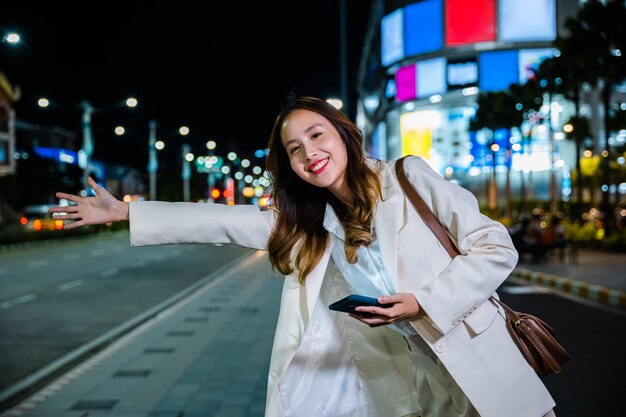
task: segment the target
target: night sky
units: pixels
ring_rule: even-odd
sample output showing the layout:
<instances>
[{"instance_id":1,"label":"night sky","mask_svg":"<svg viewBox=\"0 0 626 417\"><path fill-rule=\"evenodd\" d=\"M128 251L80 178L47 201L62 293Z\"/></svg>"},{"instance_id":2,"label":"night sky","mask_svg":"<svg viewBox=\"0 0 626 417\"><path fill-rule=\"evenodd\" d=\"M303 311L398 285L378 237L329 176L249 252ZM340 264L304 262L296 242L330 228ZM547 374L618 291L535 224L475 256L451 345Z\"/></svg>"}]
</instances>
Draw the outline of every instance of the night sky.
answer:
<instances>
[{"instance_id":1,"label":"night sky","mask_svg":"<svg viewBox=\"0 0 626 417\"><path fill-rule=\"evenodd\" d=\"M94 114L92 121L95 141L94 159L132 164L144 170L147 162L148 121L153 118L159 124L158 136L166 141L166 148L161 155L161 168L167 167L167 158L179 157L181 137L176 134L178 126L185 124L192 129L188 139L198 155L208 139L218 142L217 154L236 149L241 155L265 148L275 116L288 93L323 97L340 96L339 1L326 0L302 1L238 2L196 1L160 2L137 1L77 2L38 2L20 1L4 2L0 19L1 32L16 31L22 36L22 44L16 47L4 43L0 45L0 67L13 85L21 87L22 97L15 107L18 119L42 125L57 125L80 134L79 101L88 100L96 107L106 107L129 96L137 97L140 104L136 109L122 109ZM351 99L354 104L354 87L372 0L347 0L348 62ZM51 108L41 110L36 103L42 95L69 108L65 111ZM116 125L126 126L128 133L123 139L112 134Z\"/></svg>"}]
</instances>

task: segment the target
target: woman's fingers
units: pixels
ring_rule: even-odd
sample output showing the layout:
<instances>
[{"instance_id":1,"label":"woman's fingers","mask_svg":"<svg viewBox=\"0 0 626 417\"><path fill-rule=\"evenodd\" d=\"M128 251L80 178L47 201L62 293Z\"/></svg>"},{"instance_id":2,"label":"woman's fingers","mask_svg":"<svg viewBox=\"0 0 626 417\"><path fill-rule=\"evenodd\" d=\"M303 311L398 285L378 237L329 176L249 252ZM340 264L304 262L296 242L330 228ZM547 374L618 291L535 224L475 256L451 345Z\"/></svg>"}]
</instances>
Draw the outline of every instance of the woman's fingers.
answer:
<instances>
[{"instance_id":1,"label":"woman's fingers","mask_svg":"<svg viewBox=\"0 0 626 417\"><path fill-rule=\"evenodd\" d=\"M82 197L75 195L60 192L55 193L56 197L62 199L66 199L73 202L78 203L81 201Z\"/></svg>"},{"instance_id":2,"label":"woman's fingers","mask_svg":"<svg viewBox=\"0 0 626 417\"><path fill-rule=\"evenodd\" d=\"M47 211L54 213L63 213L67 212L68 213L73 212L77 212L78 210L78 206L54 206L56 207L52 207Z\"/></svg>"},{"instance_id":3,"label":"woman's fingers","mask_svg":"<svg viewBox=\"0 0 626 417\"><path fill-rule=\"evenodd\" d=\"M84 226L84 221L80 220L81 221L77 221L66 223L64 223L64 227L63 228L67 230L76 228Z\"/></svg>"},{"instance_id":4,"label":"woman's fingers","mask_svg":"<svg viewBox=\"0 0 626 417\"><path fill-rule=\"evenodd\" d=\"M57 220L72 220L81 219L82 217L80 214L76 213L72 213L68 214L63 214L54 216L54 219Z\"/></svg>"}]
</instances>

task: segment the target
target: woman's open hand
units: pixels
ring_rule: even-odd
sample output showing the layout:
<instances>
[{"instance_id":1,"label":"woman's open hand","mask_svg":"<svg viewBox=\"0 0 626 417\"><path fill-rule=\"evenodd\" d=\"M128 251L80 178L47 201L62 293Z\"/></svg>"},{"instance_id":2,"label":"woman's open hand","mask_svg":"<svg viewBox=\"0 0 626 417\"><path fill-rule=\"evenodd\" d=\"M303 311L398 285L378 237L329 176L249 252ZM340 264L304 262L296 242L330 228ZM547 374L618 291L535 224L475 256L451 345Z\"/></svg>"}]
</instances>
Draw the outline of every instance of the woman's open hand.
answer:
<instances>
[{"instance_id":1,"label":"woman's open hand","mask_svg":"<svg viewBox=\"0 0 626 417\"><path fill-rule=\"evenodd\" d=\"M48 212L57 213L65 213L56 215L54 219L67 220L73 220L63 226L66 229L72 229L88 225L101 224L125 220L128 220L128 214L129 208L127 203L118 200L110 194L107 190L99 186L90 176L87 183L94 191L96 195L92 197L82 197L75 195L59 192L55 193L58 198L64 198L77 204L75 205L51 207Z\"/></svg>"},{"instance_id":2,"label":"woman's open hand","mask_svg":"<svg viewBox=\"0 0 626 417\"><path fill-rule=\"evenodd\" d=\"M360 312L374 314L370 317L365 317L355 314L350 314L350 316L372 327L376 327L396 323L404 320L416 318L420 312L420 307L414 295L409 293L398 293L391 295L378 297L378 302L382 304L395 304L391 307L386 308L365 306L357 307L356 310Z\"/></svg>"}]
</instances>

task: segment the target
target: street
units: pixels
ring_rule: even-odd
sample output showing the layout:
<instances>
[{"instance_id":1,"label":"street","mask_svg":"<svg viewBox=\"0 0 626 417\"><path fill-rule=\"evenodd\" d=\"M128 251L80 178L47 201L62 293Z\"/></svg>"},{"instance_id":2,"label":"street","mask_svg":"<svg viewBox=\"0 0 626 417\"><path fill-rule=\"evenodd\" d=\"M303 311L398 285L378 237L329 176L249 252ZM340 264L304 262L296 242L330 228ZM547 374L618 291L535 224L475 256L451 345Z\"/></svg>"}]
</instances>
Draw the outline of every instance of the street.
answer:
<instances>
[{"instance_id":1,"label":"street","mask_svg":"<svg viewBox=\"0 0 626 417\"><path fill-rule=\"evenodd\" d=\"M128 233L109 239L90 238L65 242L61 239L49 246L0 254L0 326L2 333L0 340L0 391L62 356L164 301L193 284L221 266L247 253L243 248L222 246L179 245L146 247L130 247Z\"/></svg>"},{"instance_id":2,"label":"street","mask_svg":"<svg viewBox=\"0 0 626 417\"><path fill-rule=\"evenodd\" d=\"M255 252L243 248L207 245L182 245L130 248L127 235L107 239L60 243L49 247L1 255L0 320L3 331L0 354L2 389L117 326L141 314L195 284L223 265L231 264L231 268L244 268L239 272L228 272L236 277L222 282L218 275L214 286L206 290L215 307L205 307L212 317L208 322L188 322L203 335L181 346L195 347L197 353L183 355L186 365L175 361L176 370L155 379L144 376L145 384L158 387L159 394L143 389L155 397L151 409L204 410L210 415L226 415L236 408L238 415L260 415L264 402L265 380L280 291L279 283L271 275L265 254L251 263L247 259ZM626 372L626 364L623 358L626 318L625 312L558 293L543 287L523 285L512 279L498 290L502 300L515 310L535 314L554 327L559 341L569 352L570 360L559 374L546 377L544 381L557 403L556 416L586 417L619 415L616 402L623 393L622 377ZM246 313L254 323L254 332L244 331L246 321L234 319ZM238 292L249 278L263 276L243 293ZM99 389L89 388L90 377L82 382L85 390L98 397ZM181 396L179 391L189 389L192 380L194 395ZM69 404L78 404L76 397L64 400ZM125 359L126 366L133 369L132 363ZM233 380L233 374L245 376ZM232 392L233 383L240 387Z\"/></svg>"}]
</instances>

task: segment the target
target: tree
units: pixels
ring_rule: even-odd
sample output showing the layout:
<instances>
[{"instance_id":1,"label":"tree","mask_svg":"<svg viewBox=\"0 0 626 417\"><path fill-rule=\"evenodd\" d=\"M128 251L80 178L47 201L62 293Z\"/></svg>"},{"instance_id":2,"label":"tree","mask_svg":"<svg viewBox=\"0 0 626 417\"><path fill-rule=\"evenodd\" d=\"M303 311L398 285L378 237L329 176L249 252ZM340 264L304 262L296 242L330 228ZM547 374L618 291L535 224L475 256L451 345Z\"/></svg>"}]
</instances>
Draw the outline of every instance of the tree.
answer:
<instances>
[{"instance_id":1,"label":"tree","mask_svg":"<svg viewBox=\"0 0 626 417\"><path fill-rule=\"evenodd\" d=\"M606 186L610 186L610 148L608 140L611 130L611 98L614 87L626 78L626 63L623 56L626 51L626 6L623 0L609 0L604 3L598 0L589 0L579 10L575 18L566 19L565 26L569 33L569 42L580 50L579 64L585 65L587 71L583 76L585 80L595 85L596 81L600 85L602 102L605 110L604 125L604 148L602 161L603 175L603 182ZM605 217L606 233L612 226L613 215L611 215L609 190L605 189L602 194L602 203L601 208Z\"/></svg>"},{"instance_id":2,"label":"tree","mask_svg":"<svg viewBox=\"0 0 626 417\"><path fill-rule=\"evenodd\" d=\"M516 108L517 102L515 98L507 91L497 91L495 92L482 92L477 99L477 109L475 114L470 121L470 130L474 131L478 131L482 129L487 129L490 133L493 164L493 171L490 183L489 192L489 207L494 213L497 212L497 200L496 196L497 192L496 179L496 152L493 147L495 143L494 138L494 132L498 129L507 129L508 132L513 127L517 127L521 125L523 121L523 114L520 110ZM507 217L511 218L510 165L510 141L507 141L507 146L505 150L507 159L506 182L506 213Z\"/></svg>"}]
</instances>

